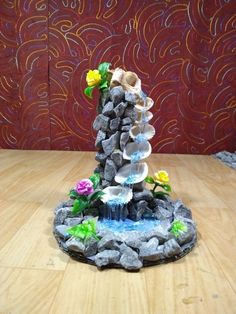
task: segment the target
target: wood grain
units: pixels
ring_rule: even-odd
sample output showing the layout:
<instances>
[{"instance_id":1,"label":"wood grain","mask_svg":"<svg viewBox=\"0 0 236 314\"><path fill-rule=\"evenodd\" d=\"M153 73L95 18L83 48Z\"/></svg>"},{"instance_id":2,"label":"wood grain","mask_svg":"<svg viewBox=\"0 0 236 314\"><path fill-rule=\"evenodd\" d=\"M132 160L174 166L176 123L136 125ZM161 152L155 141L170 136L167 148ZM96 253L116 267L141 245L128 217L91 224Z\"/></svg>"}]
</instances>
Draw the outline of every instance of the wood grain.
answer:
<instances>
[{"instance_id":1,"label":"wood grain","mask_svg":"<svg viewBox=\"0 0 236 314\"><path fill-rule=\"evenodd\" d=\"M209 156L179 155L151 155L149 162L149 172L165 168L170 174L174 198L181 198L192 210L198 229L199 240L194 250L184 258L174 263L142 269L139 273L129 273L118 269L101 271L92 266L75 262L59 250L52 233L53 210L61 200L66 199L69 188L78 180L88 176L95 169L94 153L82 152L11 151L1 149L0 157L0 314L26 313L93 314L159 314L198 313L236 313L236 211L235 204L236 172Z\"/></svg>"}]
</instances>

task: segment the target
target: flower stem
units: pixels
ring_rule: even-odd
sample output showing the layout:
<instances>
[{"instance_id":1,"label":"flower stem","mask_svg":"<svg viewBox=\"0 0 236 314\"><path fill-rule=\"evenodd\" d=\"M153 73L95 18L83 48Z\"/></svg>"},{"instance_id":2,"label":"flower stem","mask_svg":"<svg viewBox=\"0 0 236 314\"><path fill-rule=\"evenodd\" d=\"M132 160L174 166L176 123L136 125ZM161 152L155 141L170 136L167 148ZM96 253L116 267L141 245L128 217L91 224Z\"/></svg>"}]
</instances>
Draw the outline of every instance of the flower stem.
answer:
<instances>
[{"instance_id":1,"label":"flower stem","mask_svg":"<svg viewBox=\"0 0 236 314\"><path fill-rule=\"evenodd\" d=\"M152 188L153 195L155 193L156 187L157 189L158 184L155 183L153 190Z\"/></svg>"}]
</instances>

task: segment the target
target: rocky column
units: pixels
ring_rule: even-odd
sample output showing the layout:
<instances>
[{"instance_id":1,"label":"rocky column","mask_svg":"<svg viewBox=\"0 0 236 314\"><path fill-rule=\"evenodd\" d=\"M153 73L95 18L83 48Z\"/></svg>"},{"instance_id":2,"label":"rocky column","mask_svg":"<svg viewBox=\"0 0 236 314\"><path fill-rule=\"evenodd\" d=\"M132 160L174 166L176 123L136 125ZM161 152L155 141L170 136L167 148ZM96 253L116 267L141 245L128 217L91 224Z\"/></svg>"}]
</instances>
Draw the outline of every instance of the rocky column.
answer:
<instances>
[{"instance_id":1,"label":"rocky column","mask_svg":"<svg viewBox=\"0 0 236 314\"><path fill-rule=\"evenodd\" d=\"M118 184L113 180L117 172L127 161L123 159L123 151L126 144L131 141L129 135L129 131L133 125L137 117L136 111L134 109L135 101L132 97L132 94L125 92L121 86L117 86L105 92L105 94L101 95L99 106L99 112L93 124L93 128L97 131L97 135L95 145L98 150L95 158L99 163L94 172L99 172L102 179L102 188L112 185L116 185Z\"/></svg>"}]
</instances>

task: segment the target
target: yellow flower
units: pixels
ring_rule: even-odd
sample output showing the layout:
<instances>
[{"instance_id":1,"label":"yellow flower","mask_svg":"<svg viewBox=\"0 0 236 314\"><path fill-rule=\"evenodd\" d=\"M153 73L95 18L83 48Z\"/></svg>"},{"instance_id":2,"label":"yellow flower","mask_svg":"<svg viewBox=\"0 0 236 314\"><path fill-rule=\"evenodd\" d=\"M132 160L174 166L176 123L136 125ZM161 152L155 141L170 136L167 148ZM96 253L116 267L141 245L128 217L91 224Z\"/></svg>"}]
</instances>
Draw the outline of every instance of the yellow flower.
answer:
<instances>
[{"instance_id":1,"label":"yellow flower","mask_svg":"<svg viewBox=\"0 0 236 314\"><path fill-rule=\"evenodd\" d=\"M88 86L94 86L99 84L101 80L101 76L98 70L89 70L89 72L87 74L86 79Z\"/></svg>"},{"instance_id":2,"label":"yellow flower","mask_svg":"<svg viewBox=\"0 0 236 314\"><path fill-rule=\"evenodd\" d=\"M163 170L161 170L157 172L154 175L154 181L160 184L168 184L169 182L169 176L167 172Z\"/></svg>"}]
</instances>

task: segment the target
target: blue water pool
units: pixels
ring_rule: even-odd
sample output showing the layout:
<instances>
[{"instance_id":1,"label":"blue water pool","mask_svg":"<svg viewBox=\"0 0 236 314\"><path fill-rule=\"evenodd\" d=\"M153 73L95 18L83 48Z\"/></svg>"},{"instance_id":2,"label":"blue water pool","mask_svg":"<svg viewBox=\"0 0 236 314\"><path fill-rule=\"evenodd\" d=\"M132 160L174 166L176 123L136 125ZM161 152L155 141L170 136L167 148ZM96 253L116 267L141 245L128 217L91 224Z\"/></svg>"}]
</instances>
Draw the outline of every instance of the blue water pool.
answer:
<instances>
[{"instance_id":1,"label":"blue water pool","mask_svg":"<svg viewBox=\"0 0 236 314\"><path fill-rule=\"evenodd\" d=\"M136 222L129 219L127 219L123 221L119 221L107 219L102 219L104 220L98 221L98 225L99 229L108 229L112 231L113 232L135 231L139 231L144 232L148 231L154 228L158 225L160 221L155 219L143 219L139 221Z\"/></svg>"}]
</instances>

